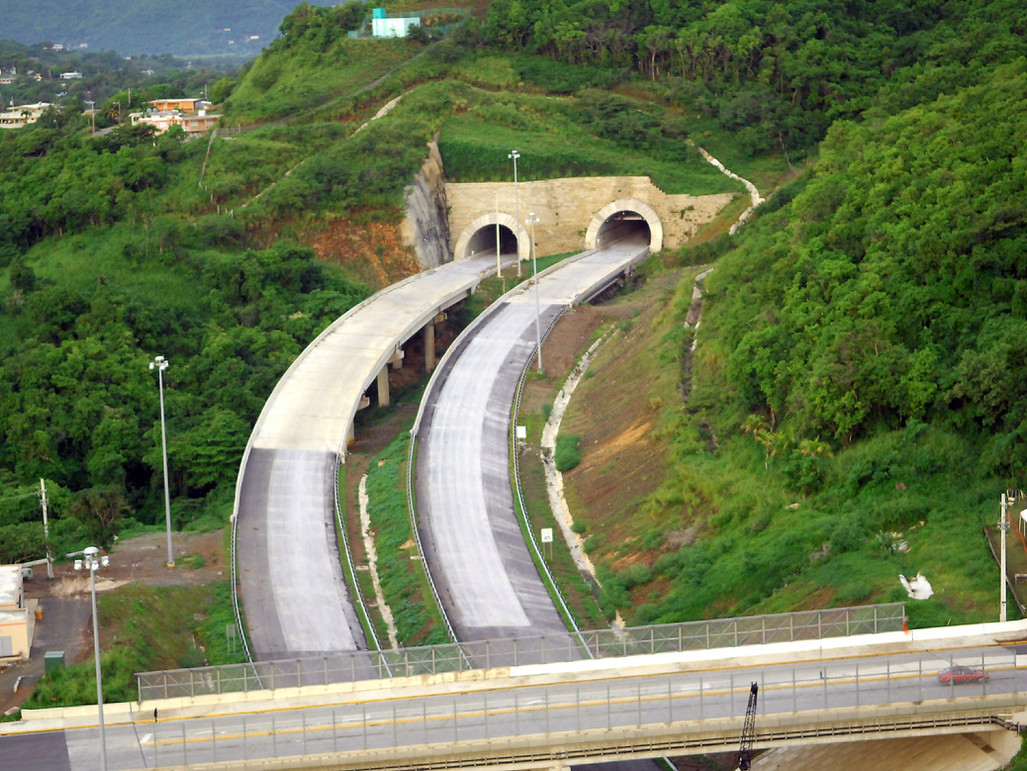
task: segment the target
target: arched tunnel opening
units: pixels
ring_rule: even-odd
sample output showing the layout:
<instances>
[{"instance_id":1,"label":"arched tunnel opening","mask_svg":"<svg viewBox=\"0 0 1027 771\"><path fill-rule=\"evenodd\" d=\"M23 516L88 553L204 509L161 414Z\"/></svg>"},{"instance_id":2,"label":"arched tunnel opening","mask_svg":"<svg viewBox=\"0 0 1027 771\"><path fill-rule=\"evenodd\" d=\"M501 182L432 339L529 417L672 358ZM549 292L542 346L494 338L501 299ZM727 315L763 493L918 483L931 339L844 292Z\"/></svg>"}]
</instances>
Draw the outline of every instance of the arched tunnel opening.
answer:
<instances>
[{"instance_id":1,"label":"arched tunnel opening","mask_svg":"<svg viewBox=\"0 0 1027 771\"><path fill-rule=\"evenodd\" d=\"M494 223L478 229L470 238L467 245L467 257L474 256L481 256L487 254L496 255L497 228ZM504 225L498 226L500 255L507 254L513 255L517 253L517 239L512 230Z\"/></svg>"},{"instance_id":2,"label":"arched tunnel opening","mask_svg":"<svg viewBox=\"0 0 1027 771\"><path fill-rule=\"evenodd\" d=\"M609 245L616 242L635 242L647 246L651 244L652 233L649 224L641 214L629 210L617 211L605 220L598 230L597 237L597 246Z\"/></svg>"}]
</instances>

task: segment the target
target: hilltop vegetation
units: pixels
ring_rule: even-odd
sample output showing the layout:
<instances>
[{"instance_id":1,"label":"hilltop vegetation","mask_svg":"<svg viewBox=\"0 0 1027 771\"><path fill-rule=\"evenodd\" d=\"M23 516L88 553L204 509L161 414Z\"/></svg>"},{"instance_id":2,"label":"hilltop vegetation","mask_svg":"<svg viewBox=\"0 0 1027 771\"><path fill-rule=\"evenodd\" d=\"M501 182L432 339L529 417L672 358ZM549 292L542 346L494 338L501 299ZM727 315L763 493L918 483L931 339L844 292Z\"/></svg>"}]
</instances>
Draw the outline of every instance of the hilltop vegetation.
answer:
<instances>
[{"instance_id":1,"label":"hilltop vegetation","mask_svg":"<svg viewBox=\"0 0 1027 771\"><path fill-rule=\"evenodd\" d=\"M123 126L99 137L76 111L53 112L33 127L0 135L0 287L4 302L0 319L0 480L6 493L28 492L42 475L54 483L58 536L110 538L121 515L149 524L162 518L155 378L144 366L158 352L167 356L169 436L175 523L226 521L242 445L276 378L309 339L368 292L415 269L398 238L404 194L436 136L451 181L509 180L508 150L519 146L523 180L575 174L650 174L668 193L741 190L697 156L700 144L774 195L741 235L663 257L664 266L715 261L686 410L671 392L651 400L669 456L665 478L615 516L649 534L640 544L592 544L604 568L607 608L637 608L636 620L664 620L798 604L830 585L821 602L841 603L888 597L895 570L936 563L958 587L931 613L972 616L986 554L975 511L998 490L1017 484L1023 460L1024 393L1016 378L1024 333L1023 242L1024 10L1008 0L894 5L864 2L733 0L719 5L502 0L447 35L427 28L408 40L354 41L346 33L360 22L352 9L300 6L281 23L282 34L257 61L216 88L225 125L242 133L200 141ZM651 363L677 379L691 339L678 318L692 289L686 281L668 311L670 322ZM2 523L24 534L0 539L9 560L40 553L31 507L12 504ZM890 532L914 526L926 534L905 558L890 550ZM667 535L679 529L697 536L683 546ZM388 116L369 123L379 108L401 98Z\"/></svg>"}]
</instances>

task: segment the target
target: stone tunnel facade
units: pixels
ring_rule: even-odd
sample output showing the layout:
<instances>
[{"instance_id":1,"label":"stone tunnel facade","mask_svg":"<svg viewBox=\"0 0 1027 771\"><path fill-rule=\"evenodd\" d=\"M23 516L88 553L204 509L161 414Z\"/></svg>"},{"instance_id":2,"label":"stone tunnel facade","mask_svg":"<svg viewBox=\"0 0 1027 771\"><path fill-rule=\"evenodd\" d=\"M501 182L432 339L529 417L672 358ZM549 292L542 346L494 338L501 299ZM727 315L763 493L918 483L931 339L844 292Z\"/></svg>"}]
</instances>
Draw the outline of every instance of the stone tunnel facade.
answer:
<instances>
[{"instance_id":1,"label":"stone tunnel facade","mask_svg":"<svg viewBox=\"0 0 1027 771\"><path fill-rule=\"evenodd\" d=\"M678 247L702 225L710 221L735 195L730 193L695 196L684 194L668 195L655 186L648 176L626 177L577 177L518 183L516 192L514 182L486 183L447 183L445 187L453 258L458 260L470 257L468 245L476 232L497 222L516 233L522 259L529 258L530 238L525 221L531 211L540 219L534 228L539 256L595 248L599 229L608 218L623 210L639 214L649 226L651 250Z\"/></svg>"}]
</instances>

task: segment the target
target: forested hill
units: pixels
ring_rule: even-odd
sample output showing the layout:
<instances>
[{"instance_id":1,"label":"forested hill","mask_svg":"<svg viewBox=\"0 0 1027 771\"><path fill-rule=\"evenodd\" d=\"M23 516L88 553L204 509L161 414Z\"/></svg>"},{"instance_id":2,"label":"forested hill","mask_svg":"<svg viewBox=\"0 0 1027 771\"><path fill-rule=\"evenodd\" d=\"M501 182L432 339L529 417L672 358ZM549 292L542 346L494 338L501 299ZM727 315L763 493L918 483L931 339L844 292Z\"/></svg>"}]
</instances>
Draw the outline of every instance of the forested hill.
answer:
<instances>
[{"instance_id":1,"label":"forested hill","mask_svg":"<svg viewBox=\"0 0 1027 771\"><path fill-rule=\"evenodd\" d=\"M647 621L802 604L817 581L834 588L823 604L885 598L900 568L947 570L956 589L940 613L968 614L988 556L973 512L999 487L1023 485L1027 398L1021 374L1027 336L1024 120L1027 9L1015 0L892 3L824 0L699 2L499 0L451 31L426 26L406 40L358 40L346 34L361 22L355 5L324 8L303 3L274 24L281 33L250 66L210 86L224 127L240 132L197 141L120 122L126 105L170 92L167 84L115 94L91 124L78 93L26 128L0 134L0 560L37 556L42 546L34 510L18 503L45 476L54 491L55 539L70 550L82 537L109 542L123 518L162 522L156 384L146 361L165 354L174 523L227 521L239 459L250 428L279 374L318 331L377 286L415 268L399 236L404 193L436 135L447 176L454 181L509 179L508 149L521 148L521 179L592 174L648 174L667 192L723 192L733 184L698 156L698 144L759 185L769 200L739 234L661 257L661 266L714 261L687 410L667 400L660 434L671 445L663 487L622 514L640 532L659 530L632 558L642 570L619 576L620 543L594 549L610 604ZM219 10L140 2L132 7L171 9L189 24L131 22L199 39ZM935 550L913 544L914 566L873 546L916 522ZM696 542L672 548L670 532L698 534ZM403 97L383 120L369 120L397 95ZM958 563L972 538L974 562ZM73 2L59 14L85 18ZM56 16L37 3L35 17Z\"/></svg>"},{"instance_id":2,"label":"forested hill","mask_svg":"<svg viewBox=\"0 0 1027 771\"><path fill-rule=\"evenodd\" d=\"M132 56L170 54L182 57L211 55L253 58L276 37L281 20L296 6L291 0L175 0L34 0L4 4L1 36L30 46L45 41L62 45L67 49L84 49L92 52L109 51ZM312 5L328 4L313 1Z\"/></svg>"}]
</instances>

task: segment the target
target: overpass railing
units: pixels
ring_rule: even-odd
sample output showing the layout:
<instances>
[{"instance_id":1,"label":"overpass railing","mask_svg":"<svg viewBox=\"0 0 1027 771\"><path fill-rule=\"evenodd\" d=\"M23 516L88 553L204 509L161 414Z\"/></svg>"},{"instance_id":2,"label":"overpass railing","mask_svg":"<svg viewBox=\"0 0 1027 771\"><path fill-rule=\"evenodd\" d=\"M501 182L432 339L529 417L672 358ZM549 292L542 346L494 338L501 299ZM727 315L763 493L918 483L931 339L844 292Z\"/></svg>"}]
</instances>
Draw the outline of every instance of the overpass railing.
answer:
<instances>
[{"instance_id":1,"label":"overpass railing","mask_svg":"<svg viewBox=\"0 0 1027 771\"><path fill-rule=\"evenodd\" d=\"M564 662L590 658L605 658L833 638L902 630L905 613L904 602L660 625L469 642L388 650L347 652L314 657L137 673L139 701L157 699L317 685L520 665Z\"/></svg>"},{"instance_id":2,"label":"overpass railing","mask_svg":"<svg viewBox=\"0 0 1027 771\"><path fill-rule=\"evenodd\" d=\"M1015 650L974 655L938 656L929 652L728 671L724 670L509 687L300 709L262 711L154 723L154 765L164 767L222 763L226 767L254 767L269 758L317 758L323 765L330 757L338 768L444 769L492 766L542 767L542 760L594 762L605 754L625 758L736 750L752 682L759 686L755 742L758 748L809 742L846 741L944 733L968 733L997 728L1017 731L1022 727L1009 721L1026 704ZM955 680L948 675L955 670L976 673L975 679Z\"/></svg>"}]
</instances>

